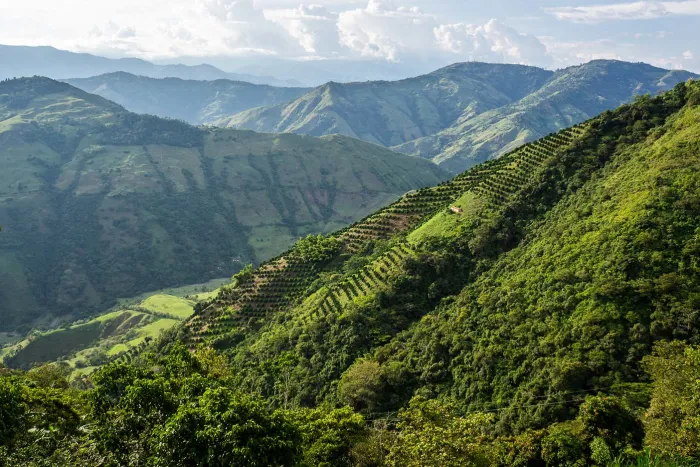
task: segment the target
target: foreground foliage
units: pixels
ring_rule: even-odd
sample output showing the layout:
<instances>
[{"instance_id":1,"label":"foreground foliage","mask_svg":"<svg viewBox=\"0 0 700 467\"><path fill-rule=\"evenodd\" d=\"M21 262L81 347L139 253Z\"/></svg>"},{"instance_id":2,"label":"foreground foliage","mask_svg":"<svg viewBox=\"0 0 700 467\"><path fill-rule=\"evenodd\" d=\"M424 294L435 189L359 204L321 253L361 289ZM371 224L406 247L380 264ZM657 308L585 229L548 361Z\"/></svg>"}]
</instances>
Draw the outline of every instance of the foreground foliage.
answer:
<instances>
[{"instance_id":1,"label":"foreground foliage","mask_svg":"<svg viewBox=\"0 0 700 467\"><path fill-rule=\"evenodd\" d=\"M173 346L167 357L144 356L138 364L110 364L93 375L90 388L81 390L70 387L60 366L50 365L23 372L0 369L0 466L230 466L416 466L480 466L693 465L693 459L700 461L697 424L700 408L694 403L700 378L699 347L664 344L646 362L653 380L650 386L651 400L647 411L624 396L586 395L574 419L539 429L527 430L516 436L499 435L494 412L461 413L455 403L416 396L398 414L368 419L349 408L272 409L261 399L238 391L225 357L208 348L192 354L181 344ZM677 418L678 408L671 400L683 405L684 418ZM669 389L669 376L680 382ZM656 455L641 451L646 444ZM661 419L668 432L658 430ZM668 371L673 365L681 368L681 372Z\"/></svg>"}]
</instances>

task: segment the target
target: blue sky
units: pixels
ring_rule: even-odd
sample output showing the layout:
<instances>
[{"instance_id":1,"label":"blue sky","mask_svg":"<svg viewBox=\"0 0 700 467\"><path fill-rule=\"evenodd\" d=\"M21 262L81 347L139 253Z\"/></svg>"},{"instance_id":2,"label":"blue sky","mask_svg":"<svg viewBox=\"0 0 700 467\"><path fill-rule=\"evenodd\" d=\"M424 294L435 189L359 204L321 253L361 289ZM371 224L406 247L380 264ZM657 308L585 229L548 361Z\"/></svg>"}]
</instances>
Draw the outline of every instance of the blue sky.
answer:
<instances>
[{"instance_id":1,"label":"blue sky","mask_svg":"<svg viewBox=\"0 0 700 467\"><path fill-rule=\"evenodd\" d=\"M18 45L52 45L59 48L114 57L132 56L161 61L209 61L225 67L238 59L247 63L254 59L261 62L281 59L339 61L366 60L408 69L418 63L437 65L469 60L531 64L551 68L558 68L598 58L614 58L700 72L700 0L654 1L546 0L542 1L388 0L336 1L312 0L306 3L301 0L26 0L0 0L0 43Z\"/></svg>"}]
</instances>

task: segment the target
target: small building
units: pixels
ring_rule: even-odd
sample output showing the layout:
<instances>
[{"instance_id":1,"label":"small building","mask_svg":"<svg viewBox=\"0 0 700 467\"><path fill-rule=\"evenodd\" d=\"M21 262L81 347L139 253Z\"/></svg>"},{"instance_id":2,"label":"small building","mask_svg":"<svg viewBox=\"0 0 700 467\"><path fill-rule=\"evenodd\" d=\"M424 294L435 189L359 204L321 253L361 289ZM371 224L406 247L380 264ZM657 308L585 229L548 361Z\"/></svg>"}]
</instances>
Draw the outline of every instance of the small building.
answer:
<instances>
[{"instance_id":1,"label":"small building","mask_svg":"<svg viewBox=\"0 0 700 467\"><path fill-rule=\"evenodd\" d=\"M463 212L463 209L457 206L451 206L450 209L453 213L460 214Z\"/></svg>"}]
</instances>

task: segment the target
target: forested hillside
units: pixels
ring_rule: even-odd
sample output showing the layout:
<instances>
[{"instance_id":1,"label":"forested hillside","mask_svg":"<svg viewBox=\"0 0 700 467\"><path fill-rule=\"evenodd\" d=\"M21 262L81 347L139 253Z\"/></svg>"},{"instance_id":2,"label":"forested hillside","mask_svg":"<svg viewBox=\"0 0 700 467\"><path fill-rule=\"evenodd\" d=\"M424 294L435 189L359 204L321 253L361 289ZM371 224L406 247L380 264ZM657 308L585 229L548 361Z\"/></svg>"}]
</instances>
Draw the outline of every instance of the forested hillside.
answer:
<instances>
[{"instance_id":1,"label":"forested hillside","mask_svg":"<svg viewBox=\"0 0 700 467\"><path fill-rule=\"evenodd\" d=\"M290 103L246 111L220 122L231 127L277 132L291 132L314 135L341 133L392 147L398 151L431 159L450 171L459 172L479 163L506 153L523 144L584 121L632 100L635 95L656 94L697 75L679 70L670 71L644 64L605 60L596 60L586 64L552 72L531 67L477 63L457 64L418 78L395 82L332 84L321 87Z\"/></svg>"},{"instance_id":2,"label":"forested hillside","mask_svg":"<svg viewBox=\"0 0 700 467\"><path fill-rule=\"evenodd\" d=\"M56 318L79 317L108 308L119 297L130 297L146 291L230 276L244 265L269 259L308 233L329 232L342 227L399 198L404 192L445 180L445 173L427 161L398 154L377 146L343 137L315 138L291 135L261 135L246 131L199 129L178 121L131 114L118 105L65 84L41 77L0 82L0 224L4 227L0 239L0 330L28 331L31 324L55 325Z\"/></svg>"},{"instance_id":3,"label":"forested hillside","mask_svg":"<svg viewBox=\"0 0 700 467\"><path fill-rule=\"evenodd\" d=\"M194 316L131 363L112 364L75 384L88 388L84 394L68 388L61 365L44 366L25 373L7 370L0 372L0 409L5 419L0 457L9 465L136 465L469 466L581 466L696 465L700 457L700 335L698 331L700 302L700 83L689 81L658 97L640 97L635 102L528 145L435 186L410 192L397 202L332 235L307 236L282 255L257 268L245 267L214 299L196 306Z\"/></svg>"},{"instance_id":4,"label":"forested hillside","mask_svg":"<svg viewBox=\"0 0 700 467\"><path fill-rule=\"evenodd\" d=\"M700 217L700 86L682 83L658 99L645 97L579 126L548 137L467 172L440 186L411 193L400 201L328 239L307 239L278 259L242 278L210 304L200 308L183 333L190 345L209 344L230 354L238 386L283 406L348 405L369 414L397 411L416 395L454 401L459 412L494 412L494 431L504 434L521 434L575 417L584 394L617 394L631 399L647 380L641 364L659 341L683 341L697 344L699 275L697 260Z\"/></svg>"},{"instance_id":5,"label":"forested hillside","mask_svg":"<svg viewBox=\"0 0 700 467\"><path fill-rule=\"evenodd\" d=\"M295 99L310 90L306 88L276 87L222 79L211 81L184 80L177 78L155 79L122 72L116 72L88 78L64 80L69 84L90 93L99 95L123 106L131 112L154 115L183 120L192 124L203 124L212 123L227 116L256 107L278 104Z\"/></svg>"}]
</instances>

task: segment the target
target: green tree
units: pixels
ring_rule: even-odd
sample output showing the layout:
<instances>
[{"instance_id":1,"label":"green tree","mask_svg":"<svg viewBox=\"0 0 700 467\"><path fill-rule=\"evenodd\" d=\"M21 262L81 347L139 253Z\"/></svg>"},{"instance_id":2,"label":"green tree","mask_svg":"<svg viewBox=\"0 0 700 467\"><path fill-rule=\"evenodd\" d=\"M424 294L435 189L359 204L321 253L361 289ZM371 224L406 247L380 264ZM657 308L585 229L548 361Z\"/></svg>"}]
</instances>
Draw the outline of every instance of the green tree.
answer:
<instances>
[{"instance_id":1,"label":"green tree","mask_svg":"<svg viewBox=\"0 0 700 467\"><path fill-rule=\"evenodd\" d=\"M366 435L365 422L362 416L353 412L349 407L333 410L319 409L303 409L290 412L291 416L302 435L304 455L302 465L310 467L340 467L352 465L350 455L351 448Z\"/></svg>"},{"instance_id":2,"label":"green tree","mask_svg":"<svg viewBox=\"0 0 700 467\"><path fill-rule=\"evenodd\" d=\"M663 342L656 345L653 355L645 358L644 364L653 381L650 406L645 415L646 443L655 453L671 456L678 456L700 458L700 347L687 346L680 342Z\"/></svg>"},{"instance_id":3,"label":"green tree","mask_svg":"<svg viewBox=\"0 0 700 467\"><path fill-rule=\"evenodd\" d=\"M153 359L147 368L139 368L122 364L109 365L98 371L93 378L95 389L89 392L90 416L95 422L89 436L108 465L131 466L149 465L164 466L293 465L301 456L301 436L286 412L272 412L263 401L237 392L227 387L229 373L225 371L226 361L210 349L193 353L180 343L175 343L166 357Z\"/></svg>"},{"instance_id":4,"label":"green tree","mask_svg":"<svg viewBox=\"0 0 700 467\"><path fill-rule=\"evenodd\" d=\"M30 465L55 465L47 461L64 441L76 435L80 421L79 410L81 406L80 400L72 390L62 387L56 388L39 386L36 382L19 375L12 376L0 376L0 466Z\"/></svg>"},{"instance_id":5,"label":"green tree","mask_svg":"<svg viewBox=\"0 0 700 467\"><path fill-rule=\"evenodd\" d=\"M617 454L627 449L636 450L641 449L644 436L643 426L640 420L619 398L610 396L592 396L586 398L579 408L579 414L577 418L582 425L584 437L589 440L592 459L600 464L606 464Z\"/></svg>"},{"instance_id":6,"label":"green tree","mask_svg":"<svg viewBox=\"0 0 700 467\"><path fill-rule=\"evenodd\" d=\"M292 256L297 258L301 261L306 263L311 262L323 262L333 257L340 250L341 242L334 237L327 237L321 234L317 235L309 234L307 237L299 239L291 253Z\"/></svg>"},{"instance_id":7,"label":"green tree","mask_svg":"<svg viewBox=\"0 0 700 467\"><path fill-rule=\"evenodd\" d=\"M280 412L270 413L262 402L221 387L207 390L201 397L181 405L172 417L163 425L155 429L151 442L153 453L152 464L156 466L228 466L232 465L261 466L294 466L300 455L300 441L299 433L288 419Z\"/></svg>"},{"instance_id":8,"label":"green tree","mask_svg":"<svg viewBox=\"0 0 700 467\"><path fill-rule=\"evenodd\" d=\"M248 264L231 278L233 287L238 287L252 279L253 275L253 271L254 269L252 264Z\"/></svg>"},{"instance_id":9,"label":"green tree","mask_svg":"<svg viewBox=\"0 0 700 467\"><path fill-rule=\"evenodd\" d=\"M21 387L14 381L6 377L0 377L0 445L5 446L11 446L22 431L25 423L27 408L22 392Z\"/></svg>"},{"instance_id":10,"label":"green tree","mask_svg":"<svg viewBox=\"0 0 700 467\"><path fill-rule=\"evenodd\" d=\"M489 439L487 432L494 418L490 415L479 413L461 417L456 415L453 406L436 400L427 400L417 395L411 400L407 409L402 410L399 414L400 421L397 427L399 432L386 460L387 465L391 467L462 467L491 465L491 452L487 443Z\"/></svg>"},{"instance_id":11,"label":"green tree","mask_svg":"<svg viewBox=\"0 0 700 467\"><path fill-rule=\"evenodd\" d=\"M338 385L338 396L341 401L359 411L367 411L371 412L376 407L383 385L381 370L379 363L371 360L361 359L354 363L342 376Z\"/></svg>"},{"instance_id":12,"label":"green tree","mask_svg":"<svg viewBox=\"0 0 700 467\"><path fill-rule=\"evenodd\" d=\"M552 425L548 428L547 433L543 438L541 444L541 458L547 466L578 467L584 467L590 464L586 459L586 444L582 424L575 422L565 422Z\"/></svg>"}]
</instances>

